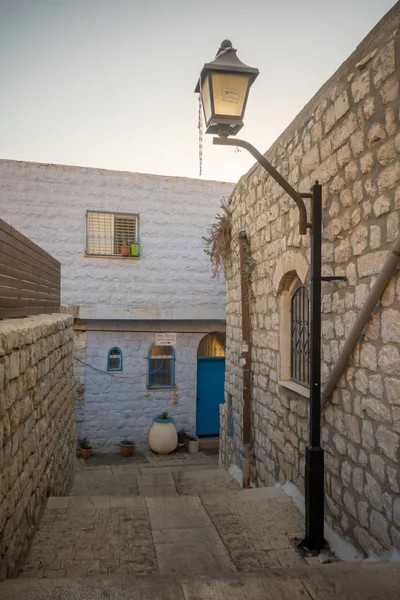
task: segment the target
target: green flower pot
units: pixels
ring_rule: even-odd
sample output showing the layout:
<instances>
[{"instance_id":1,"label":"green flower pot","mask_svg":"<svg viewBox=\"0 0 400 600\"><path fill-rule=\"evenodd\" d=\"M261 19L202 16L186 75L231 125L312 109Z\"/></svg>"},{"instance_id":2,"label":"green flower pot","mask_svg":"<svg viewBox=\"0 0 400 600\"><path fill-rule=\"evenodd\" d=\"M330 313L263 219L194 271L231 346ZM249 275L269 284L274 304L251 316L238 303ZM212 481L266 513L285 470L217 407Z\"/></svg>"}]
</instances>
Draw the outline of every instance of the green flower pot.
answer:
<instances>
[{"instance_id":1,"label":"green flower pot","mask_svg":"<svg viewBox=\"0 0 400 600\"><path fill-rule=\"evenodd\" d=\"M139 256L139 244L135 243L131 243L130 246L130 255L133 256Z\"/></svg>"}]
</instances>

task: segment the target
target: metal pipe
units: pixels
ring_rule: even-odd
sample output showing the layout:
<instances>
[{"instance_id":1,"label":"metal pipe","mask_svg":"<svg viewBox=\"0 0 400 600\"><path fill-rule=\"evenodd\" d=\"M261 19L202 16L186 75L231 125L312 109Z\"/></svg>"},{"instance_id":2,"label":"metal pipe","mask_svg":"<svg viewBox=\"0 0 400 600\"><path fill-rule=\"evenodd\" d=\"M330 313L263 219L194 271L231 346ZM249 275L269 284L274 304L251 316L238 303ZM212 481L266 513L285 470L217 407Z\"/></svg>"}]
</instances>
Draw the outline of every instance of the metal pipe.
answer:
<instances>
[{"instance_id":1,"label":"metal pipe","mask_svg":"<svg viewBox=\"0 0 400 600\"><path fill-rule=\"evenodd\" d=\"M301 194L296 191L255 147L248 142L240 139L233 139L225 137L213 137L213 145L225 145L242 147L252 154L252 155L258 162L289 195L296 203L299 209L299 233L302 235L306 234L308 225L306 208Z\"/></svg>"},{"instance_id":2,"label":"metal pipe","mask_svg":"<svg viewBox=\"0 0 400 600\"><path fill-rule=\"evenodd\" d=\"M357 318L331 373L322 391L321 408L322 410L335 388L337 383L354 348L358 341L361 334L369 319L376 304L381 297L400 261L400 234L396 240L393 247L382 268Z\"/></svg>"},{"instance_id":3,"label":"metal pipe","mask_svg":"<svg viewBox=\"0 0 400 600\"><path fill-rule=\"evenodd\" d=\"M243 473L243 488L246 489L250 487L250 458L251 436L251 389L250 366L251 362L250 339L250 324L249 301L249 284L246 275L246 261L248 250L248 240L245 231L239 232L239 245L241 288L242 322L242 340L241 357L243 372L243 432L242 436L243 448L243 461L242 465Z\"/></svg>"}]
</instances>

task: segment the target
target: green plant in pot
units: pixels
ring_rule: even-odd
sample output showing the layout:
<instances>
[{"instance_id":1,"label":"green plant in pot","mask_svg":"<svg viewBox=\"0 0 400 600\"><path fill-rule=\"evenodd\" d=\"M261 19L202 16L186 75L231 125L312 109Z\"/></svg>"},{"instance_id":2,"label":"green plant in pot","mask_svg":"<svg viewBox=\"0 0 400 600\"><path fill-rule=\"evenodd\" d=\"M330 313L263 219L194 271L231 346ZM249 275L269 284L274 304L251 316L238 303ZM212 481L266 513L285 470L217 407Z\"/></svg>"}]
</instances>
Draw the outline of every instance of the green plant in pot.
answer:
<instances>
[{"instance_id":1,"label":"green plant in pot","mask_svg":"<svg viewBox=\"0 0 400 600\"><path fill-rule=\"evenodd\" d=\"M129 239L128 241L124 240L123 240L120 246L120 254L123 256L129 256L130 248Z\"/></svg>"},{"instance_id":2,"label":"green plant in pot","mask_svg":"<svg viewBox=\"0 0 400 600\"><path fill-rule=\"evenodd\" d=\"M189 435L187 436L188 444L188 451L192 453L197 452L198 452L199 448L199 440L197 436L193 435Z\"/></svg>"},{"instance_id":3,"label":"green plant in pot","mask_svg":"<svg viewBox=\"0 0 400 600\"><path fill-rule=\"evenodd\" d=\"M120 442L120 453L121 455L126 457L134 455L135 445L133 441L134 440L125 439L124 440Z\"/></svg>"},{"instance_id":4,"label":"green plant in pot","mask_svg":"<svg viewBox=\"0 0 400 600\"><path fill-rule=\"evenodd\" d=\"M173 417L169 416L168 412L164 412L153 418L153 423L150 429L148 441L150 449L157 453L162 455L171 453L176 449L178 442L178 437L175 426Z\"/></svg>"},{"instance_id":5,"label":"green plant in pot","mask_svg":"<svg viewBox=\"0 0 400 600\"><path fill-rule=\"evenodd\" d=\"M92 454L93 450L89 440L86 437L79 440L79 444L81 452L81 454L83 458L90 458Z\"/></svg>"},{"instance_id":6,"label":"green plant in pot","mask_svg":"<svg viewBox=\"0 0 400 600\"><path fill-rule=\"evenodd\" d=\"M183 428L181 428L178 432L178 443L179 445L183 445L185 443L186 439L186 430Z\"/></svg>"},{"instance_id":7,"label":"green plant in pot","mask_svg":"<svg viewBox=\"0 0 400 600\"><path fill-rule=\"evenodd\" d=\"M139 256L139 243L135 242L131 242L130 245L130 256L136 257Z\"/></svg>"}]
</instances>

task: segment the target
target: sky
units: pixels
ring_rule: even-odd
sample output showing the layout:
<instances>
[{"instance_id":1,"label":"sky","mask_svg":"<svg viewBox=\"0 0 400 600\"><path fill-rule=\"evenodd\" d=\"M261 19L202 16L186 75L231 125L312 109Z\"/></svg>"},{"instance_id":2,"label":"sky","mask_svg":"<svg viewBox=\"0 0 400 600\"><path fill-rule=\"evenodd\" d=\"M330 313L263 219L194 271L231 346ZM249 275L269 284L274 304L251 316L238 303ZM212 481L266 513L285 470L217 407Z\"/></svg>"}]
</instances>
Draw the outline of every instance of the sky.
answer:
<instances>
[{"instance_id":1,"label":"sky","mask_svg":"<svg viewBox=\"0 0 400 600\"><path fill-rule=\"evenodd\" d=\"M392 0L44 0L0 0L0 158L93 167L174 176L199 177L198 98L194 90L201 68L214 57L222 40L230 39L243 62L260 70L260 75L251 89L240 137L252 143L261 151L265 151L396 1ZM236 182L251 166L255 160L243 150L212 146L212 136L206 135L203 142L203 179Z\"/></svg>"}]
</instances>

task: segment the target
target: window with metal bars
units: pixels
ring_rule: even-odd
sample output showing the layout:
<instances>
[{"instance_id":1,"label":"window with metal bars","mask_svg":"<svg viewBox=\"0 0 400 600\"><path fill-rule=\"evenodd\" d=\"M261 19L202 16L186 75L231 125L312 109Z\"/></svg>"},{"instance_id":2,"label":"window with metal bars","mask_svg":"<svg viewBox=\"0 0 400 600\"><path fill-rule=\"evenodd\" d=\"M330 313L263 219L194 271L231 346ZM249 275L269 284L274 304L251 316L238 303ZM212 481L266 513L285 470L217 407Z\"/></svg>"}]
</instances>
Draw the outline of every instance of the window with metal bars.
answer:
<instances>
[{"instance_id":1,"label":"window with metal bars","mask_svg":"<svg viewBox=\"0 0 400 600\"><path fill-rule=\"evenodd\" d=\"M291 376L291 380L304 386L309 387L309 292L306 286L301 285L294 289L291 300L291 363L290 368Z\"/></svg>"},{"instance_id":2,"label":"window with metal bars","mask_svg":"<svg viewBox=\"0 0 400 600\"><path fill-rule=\"evenodd\" d=\"M123 256L138 257L140 253L139 230L139 215L131 214L91 211L87 211L86 220L86 254L96 256Z\"/></svg>"},{"instance_id":3,"label":"window with metal bars","mask_svg":"<svg viewBox=\"0 0 400 600\"><path fill-rule=\"evenodd\" d=\"M175 352L172 346L160 346L152 345L149 351L148 358L148 389L172 388L175 384Z\"/></svg>"},{"instance_id":4,"label":"window with metal bars","mask_svg":"<svg viewBox=\"0 0 400 600\"><path fill-rule=\"evenodd\" d=\"M107 366L107 371L111 372L114 371L123 371L123 362L122 353L120 349L116 347L110 349L108 353Z\"/></svg>"}]
</instances>

